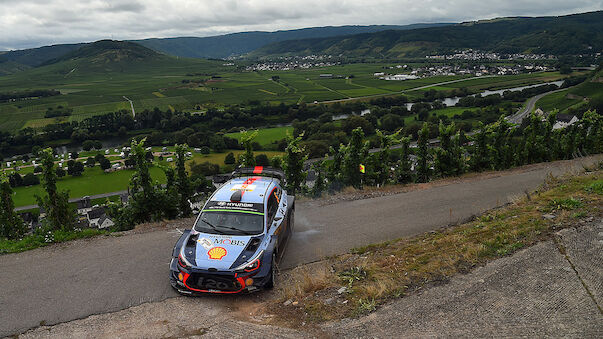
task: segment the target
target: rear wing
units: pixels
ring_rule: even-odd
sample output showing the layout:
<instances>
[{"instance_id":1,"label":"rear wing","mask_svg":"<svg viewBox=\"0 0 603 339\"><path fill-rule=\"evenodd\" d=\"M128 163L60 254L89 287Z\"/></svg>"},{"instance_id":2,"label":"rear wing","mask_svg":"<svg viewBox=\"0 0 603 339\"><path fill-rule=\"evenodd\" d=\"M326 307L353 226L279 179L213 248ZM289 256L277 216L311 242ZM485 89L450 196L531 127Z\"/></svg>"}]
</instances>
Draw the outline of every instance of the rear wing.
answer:
<instances>
[{"instance_id":1,"label":"rear wing","mask_svg":"<svg viewBox=\"0 0 603 339\"><path fill-rule=\"evenodd\" d=\"M285 173L281 170L270 167L257 166L253 167L243 167L235 169L231 174L230 178L234 178L244 176L259 176L276 178L280 180L280 181L284 183L286 178Z\"/></svg>"}]
</instances>

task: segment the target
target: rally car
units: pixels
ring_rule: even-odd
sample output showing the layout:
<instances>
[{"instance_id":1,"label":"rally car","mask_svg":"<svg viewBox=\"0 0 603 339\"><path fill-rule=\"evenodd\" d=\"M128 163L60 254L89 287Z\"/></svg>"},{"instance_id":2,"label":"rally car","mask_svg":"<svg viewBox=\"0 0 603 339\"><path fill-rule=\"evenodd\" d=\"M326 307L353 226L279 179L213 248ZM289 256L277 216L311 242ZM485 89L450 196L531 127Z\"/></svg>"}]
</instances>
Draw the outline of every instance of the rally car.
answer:
<instances>
[{"instance_id":1,"label":"rally car","mask_svg":"<svg viewBox=\"0 0 603 339\"><path fill-rule=\"evenodd\" d=\"M283 188L285 177L283 171L257 166L253 168L241 168L234 171L230 179L215 191L202 208L192 228L185 231L174 246L170 268L170 283L179 293L192 295L207 293L231 293L250 292L273 287L278 263L293 229L295 204L294 196L288 194Z\"/></svg>"}]
</instances>

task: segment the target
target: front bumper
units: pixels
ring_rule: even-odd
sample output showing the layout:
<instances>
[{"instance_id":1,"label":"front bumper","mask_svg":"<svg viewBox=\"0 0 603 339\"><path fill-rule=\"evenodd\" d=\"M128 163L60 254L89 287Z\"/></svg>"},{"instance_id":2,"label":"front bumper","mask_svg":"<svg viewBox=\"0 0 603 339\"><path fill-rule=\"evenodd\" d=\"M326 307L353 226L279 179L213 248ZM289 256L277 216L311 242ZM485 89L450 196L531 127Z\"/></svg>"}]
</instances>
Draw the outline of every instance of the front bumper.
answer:
<instances>
[{"instance_id":1,"label":"front bumper","mask_svg":"<svg viewBox=\"0 0 603 339\"><path fill-rule=\"evenodd\" d=\"M226 294L249 293L261 290L270 278L269 270L261 268L256 272L246 273L239 273L228 271L211 271L195 268L182 268L177 263L177 258L174 258L170 266L170 282L173 288L182 294L191 295L201 295L209 293L222 294Z\"/></svg>"}]
</instances>

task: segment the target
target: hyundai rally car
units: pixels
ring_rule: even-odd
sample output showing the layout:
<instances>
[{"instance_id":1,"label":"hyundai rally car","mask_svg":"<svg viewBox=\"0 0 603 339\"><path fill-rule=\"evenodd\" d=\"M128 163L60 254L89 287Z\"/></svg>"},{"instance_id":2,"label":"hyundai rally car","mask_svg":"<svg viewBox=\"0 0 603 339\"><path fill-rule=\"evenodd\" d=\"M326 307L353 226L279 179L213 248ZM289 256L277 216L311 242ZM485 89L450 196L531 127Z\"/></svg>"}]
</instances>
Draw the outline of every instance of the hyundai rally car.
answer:
<instances>
[{"instance_id":1,"label":"hyundai rally car","mask_svg":"<svg viewBox=\"0 0 603 339\"><path fill-rule=\"evenodd\" d=\"M201 210L192 228L184 232L174 247L170 268L171 285L179 292L185 294L253 292L260 289L273 287L277 268L277 263L284 251L284 247L292 233L294 218L294 196L288 195L282 187L284 180L284 173L278 170L257 166L253 168L243 168L235 170L228 181L216 190Z\"/></svg>"}]
</instances>

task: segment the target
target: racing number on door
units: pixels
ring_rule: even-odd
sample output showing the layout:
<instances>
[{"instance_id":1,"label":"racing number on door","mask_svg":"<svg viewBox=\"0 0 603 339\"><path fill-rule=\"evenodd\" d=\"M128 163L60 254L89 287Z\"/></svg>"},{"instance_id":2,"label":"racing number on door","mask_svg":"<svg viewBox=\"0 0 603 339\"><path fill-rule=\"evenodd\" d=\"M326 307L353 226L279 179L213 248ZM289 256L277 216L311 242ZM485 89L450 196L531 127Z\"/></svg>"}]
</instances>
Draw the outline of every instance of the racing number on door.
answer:
<instances>
[{"instance_id":1,"label":"racing number on door","mask_svg":"<svg viewBox=\"0 0 603 339\"><path fill-rule=\"evenodd\" d=\"M214 279L200 277L198 281L198 285L210 289L226 289L229 287L226 283L214 280Z\"/></svg>"}]
</instances>

